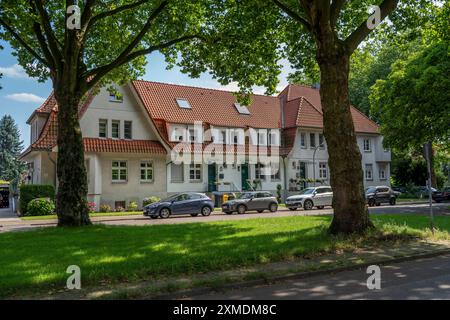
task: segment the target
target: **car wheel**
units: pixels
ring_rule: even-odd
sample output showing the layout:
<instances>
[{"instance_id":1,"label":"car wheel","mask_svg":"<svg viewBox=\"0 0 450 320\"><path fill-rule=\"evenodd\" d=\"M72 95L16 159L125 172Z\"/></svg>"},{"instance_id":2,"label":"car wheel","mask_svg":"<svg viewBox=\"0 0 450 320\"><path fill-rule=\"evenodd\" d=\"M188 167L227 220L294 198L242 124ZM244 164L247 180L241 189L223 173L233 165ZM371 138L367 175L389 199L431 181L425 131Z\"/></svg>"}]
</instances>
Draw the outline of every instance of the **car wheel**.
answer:
<instances>
[{"instance_id":1,"label":"car wheel","mask_svg":"<svg viewBox=\"0 0 450 320\"><path fill-rule=\"evenodd\" d=\"M265 211L263 210L257 210L258 213L263 213Z\"/></svg>"},{"instance_id":2,"label":"car wheel","mask_svg":"<svg viewBox=\"0 0 450 320\"><path fill-rule=\"evenodd\" d=\"M272 213L277 211L278 209L278 205L275 203L271 203L273 204L270 204L269 209L271 213L272 211Z\"/></svg>"},{"instance_id":3,"label":"car wheel","mask_svg":"<svg viewBox=\"0 0 450 320\"><path fill-rule=\"evenodd\" d=\"M289 210L294 211L298 210L296 209L298 208L289 208Z\"/></svg>"},{"instance_id":4,"label":"car wheel","mask_svg":"<svg viewBox=\"0 0 450 320\"><path fill-rule=\"evenodd\" d=\"M389 205L395 205L396 203L396 199L395 198L391 198L389 203L391 204Z\"/></svg>"},{"instance_id":5,"label":"car wheel","mask_svg":"<svg viewBox=\"0 0 450 320\"><path fill-rule=\"evenodd\" d=\"M171 213L169 209L168 208L164 208L160 210L159 216L164 219L170 218L169 217Z\"/></svg>"},{"instance_id":6,"label":"car wheel","mask_svg":"<svg viewBox=\"0 0 450 320\"><path fill-rule=\"evenodd\" d=\"M307 210L311 210L313 207L313 202L310 200L306 200L304 203L304 209Z\"/></svg>"},{"instance_id":7,"label":"car wheel","mask_svg":"<svg viewBox=\"0 0 450 320\"><path fill-rule=\"evenodd\" d=\"M207 216L211 215L211 208L207 206L206 206L202 208L201 213L202 215L206 217Z\"/></svg>"},{"instance_id":8,"label":"car wheel","mask_svg":"<svg viewBox=\"0 0 450 320\"><path fill-rule=\"evenodd\" d=\"M370 199L368 202L368 205L371 207L375 206L375 200L374 199Z\"/></svg>"},{"instance_id":9,"label":"car wheel","mask_svg":"<svg viewBox=\"0 0 450 320\"><path fill-rule=\"evenodd\" d=\"M382 203L378 202L377 201L376 206L380 206L381 204Z\"/></svg>"},{"instance_id":10,"label":"car wheel","mask_svg":"<svg viewBox=\"0 0 450 320\"><path fill-rule=\"evenodd\" d=\"M237 208L238 215L239 214L244 214L246 211L246 207L243 205L239 205Z\"/></svg>"},{"instance_id":11,"label":"car wheel","mask_svg":"<svg viewBox=\"0 0 450 320\"><path fill-rule=\"evenodd\" d=\"M193 217L197 217L199 215L196 213L190 215Z\"/></svg>"},{"instance_id":12,"label":"car wheel","mask_svg":"<svg viewBox=\"0 0 450 320\"><path fill-rule=\"evenodd\" d=\"M324 209L324 206L317 206L317 208L321 210L322 209Z\"/></svg>"}]
</instances>

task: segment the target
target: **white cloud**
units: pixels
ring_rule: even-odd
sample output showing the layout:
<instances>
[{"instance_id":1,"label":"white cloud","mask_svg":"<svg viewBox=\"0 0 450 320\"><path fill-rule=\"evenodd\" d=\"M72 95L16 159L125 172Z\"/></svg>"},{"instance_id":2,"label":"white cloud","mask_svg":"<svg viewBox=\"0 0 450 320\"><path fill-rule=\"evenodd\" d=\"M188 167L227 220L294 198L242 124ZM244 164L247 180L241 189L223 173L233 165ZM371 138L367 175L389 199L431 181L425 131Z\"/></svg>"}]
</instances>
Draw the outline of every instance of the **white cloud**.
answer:
<instances>
[{"instance_id":1,"label":"white cloud","mask_svg":"<svg viewBox=\"0 0 450 320\"><path fill-rule=\"evenodd\" d=\"M43 103L46 99L36 95L29 93L14 93L16 94L12 94L6 95L6 98L14 101L26 103Z\"/></svg>"},{"instance_id":2,"label":"white cloud","mask_svg":"<svg viewBox=\"0 0 450 320\"><path fill-rule=\"evenodd\" d=\"M3 74L4 77L16 78L20 78L24 79L25 78L29 78L25 71L20 65L16 64L9 67L0 67L0 73Z\"/></svg>"}]
</instances>

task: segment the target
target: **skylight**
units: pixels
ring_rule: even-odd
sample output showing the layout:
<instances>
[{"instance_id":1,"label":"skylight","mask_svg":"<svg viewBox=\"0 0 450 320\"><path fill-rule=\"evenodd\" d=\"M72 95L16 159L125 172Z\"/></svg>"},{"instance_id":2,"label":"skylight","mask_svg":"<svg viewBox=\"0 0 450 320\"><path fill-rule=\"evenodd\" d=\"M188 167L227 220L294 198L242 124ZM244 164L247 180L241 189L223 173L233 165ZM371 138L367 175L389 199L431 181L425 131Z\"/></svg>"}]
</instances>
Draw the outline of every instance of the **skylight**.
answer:
<instances>
[{"instance_id":1,"label":"skylight","mask_svg":"<svg viewBox=\"0 0 450 320\"><path fill-rule=\"evenodd\" d=\"M192 109L192 108L189 102L185 99L176 99L177 103L180 108L187 109Z\"/></svg>"},{"instance_id":2,"label":"skylight","mask_svg":"<svg viewBox=\"0 0 450 320\"><path fill-rule=\"evenodd\" d=\"M249 115L250 115L250 113L247 107L246 106L242 106L242 105L238 103L234 103L235 107L240 114Z\"/></svg>"}]
</instances>

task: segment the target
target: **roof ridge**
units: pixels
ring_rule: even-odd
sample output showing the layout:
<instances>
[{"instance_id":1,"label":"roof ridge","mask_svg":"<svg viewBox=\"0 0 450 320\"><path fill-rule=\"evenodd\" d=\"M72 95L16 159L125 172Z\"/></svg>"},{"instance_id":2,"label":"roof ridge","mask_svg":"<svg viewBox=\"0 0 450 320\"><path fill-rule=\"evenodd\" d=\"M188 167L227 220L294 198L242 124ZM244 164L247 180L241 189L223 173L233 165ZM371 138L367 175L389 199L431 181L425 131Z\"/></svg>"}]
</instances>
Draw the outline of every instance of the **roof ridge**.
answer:
<instances>
[{"instance_id":1,"label":"roof ridge","mask_svg":"<svg viewBox=\"0 0 450 320\"><path fill-rule=\"evenodd\" d=\"M320 114L323 115L323 112L320 110L312 103L305 97L303 96L306 101Z\"/></svg>"},{"instance_id":2,"label":"roof ridge","mask_svg":"<svg viewBox=\"0 0 450 320\"><path fill-rule=\"evenodd\" d=\"M139 82L150 83L166 85L170 85L179 87L190 88L198 89L215 91L229 93L237 93L239 92L228 90L214 88L210 88L198 86L189 85L185 85L173 83L156 81L144 80L138 79L136 80L132 80L132 82ZM253 93L250 95L255 96L265 97L269 98L278 99L278 96L275 96L260 94Z\"/></svg>"},{"instance_id":3,"label":"roof ridge","mask_svg":"<svg viewBox=\"0 0 450 320\"><path fill-rule=\"evenodd\" d=\"M357 108L355 107L351 104L350 105L351 109L352 108L359 113L368 120L372 123L378 128L380 127L376 122L371 119L365 114Z\"/></svg>"}]
</instances>

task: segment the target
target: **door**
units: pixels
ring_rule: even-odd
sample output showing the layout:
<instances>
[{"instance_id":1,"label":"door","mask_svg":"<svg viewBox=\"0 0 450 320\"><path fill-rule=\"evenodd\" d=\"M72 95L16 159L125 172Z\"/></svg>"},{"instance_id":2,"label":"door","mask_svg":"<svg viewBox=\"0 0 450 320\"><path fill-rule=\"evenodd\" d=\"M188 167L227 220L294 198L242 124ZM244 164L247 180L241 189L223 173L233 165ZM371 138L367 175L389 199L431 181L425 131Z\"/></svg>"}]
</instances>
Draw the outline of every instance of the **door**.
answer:
<instances>
[{"instance_id":1,"label":"door","mask_svg":"<svg viewBox=\"0 0 450 320\"><path fill-rule=\"evenodd\" d=\"M301 189L305 189L307 185L305 179L307 179L307 170L306 163L304 162L300 162L299 167L299 176L301 180L302 178L301 185Z\"/></svg>"},{"instance_id":2,"label":"door","mask_svg":"<svg viewBox=\"0 0 450 320\"><path fill-rule=\"evenodd\" d=\"M324 206L325 204L325 189L323 188L320 188L316 189L316 191L314 197L313 195L313 200L314 206Z\"/></svg>"},{"instance_id":3,"label":"door","mask_svg":"<svg viewBox=\"0 0 450 320\"><path fill-rule=\"evenodd\" d=\"M249 165L247 164L242 164L241 167L241 185L242 191L247 191L251 190L250 186L247 180L248 180L249 176Z\"/></svg>"},{"instance_id":4,"label":"door","mask_svg":"<svg viewBox=\"0 0 450 320\"><path fill-rule=\"evenodd\" d=\"M389 202L390 198L389 188L382 187L384 188L377 188L377 198L378 202L383 203Z\"/></svg>"},{"instance_id":5,"label":"door","mask_svg":"<svg viewBox=\"0 0 450 320\"><path fill-rule=\"evenodd\" d=\"M0 190L0 209L3 208L9 208L9 189L3 188L1 189Z\"/></svg>"},{"instance_id":6,"label":"door","mask_svg":"<svg viewBox=\"0 0 450 320\"><path fill-rule=\"evenodd\" d=\"M217 179L217 165L215 164L209 164L208 167L208 191L211 192L217 191L217 187L216 183Z\"/></svg>"},{"instance_id":7,"label":"door","mask_svg":"<svg viewBox=\"0 0 450 320\"><path fill-rule=\"evenodd\" d=\"M331 206L332 204L333 193L331 188L326 188L325 191L326 189L324 196L324 205L327 206Z\"/></svg>"},{"instance_id":8,"label":"door","mask_svg":"<svg viewBox=\"0 0 450 320\"><path fill-rule=\"evenodd\" d=\"M188 214L193 213L193 210L192 201L189 196L190 195L184 194L182 194L176 198L171 207L171 211L173 215L180 214Z\"/></svg>"}]
</instances>

